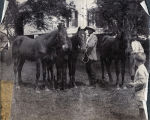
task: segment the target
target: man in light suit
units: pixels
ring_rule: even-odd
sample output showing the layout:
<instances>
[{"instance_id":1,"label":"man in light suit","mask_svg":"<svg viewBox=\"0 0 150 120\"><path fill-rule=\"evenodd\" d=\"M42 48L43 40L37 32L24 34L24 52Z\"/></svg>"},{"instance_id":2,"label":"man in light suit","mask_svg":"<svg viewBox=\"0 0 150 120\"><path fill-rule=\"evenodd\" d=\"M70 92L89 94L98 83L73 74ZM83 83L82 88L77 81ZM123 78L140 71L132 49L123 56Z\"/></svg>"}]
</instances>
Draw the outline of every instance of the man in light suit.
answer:
<instances>
[{"instance_id":1,"label":"man in light suit","mask_svg":"<svg viewBox=\"0 0 150 120\"><path fill-rule=\"evenodd\" d=\"M89 85L91 86L95 86L96 82L96 76L95 69L93 64L96 60L97 62L97 55L96 51L97 41L98 41L97 37L94 33L95 31L94 27L91 27L89 26L84 29L87 30L89 35L88 36L86 43L86 52L89 59L89 60L86 64L86 71L88 75L89 81Z\"/></svg>"}]
</instances>

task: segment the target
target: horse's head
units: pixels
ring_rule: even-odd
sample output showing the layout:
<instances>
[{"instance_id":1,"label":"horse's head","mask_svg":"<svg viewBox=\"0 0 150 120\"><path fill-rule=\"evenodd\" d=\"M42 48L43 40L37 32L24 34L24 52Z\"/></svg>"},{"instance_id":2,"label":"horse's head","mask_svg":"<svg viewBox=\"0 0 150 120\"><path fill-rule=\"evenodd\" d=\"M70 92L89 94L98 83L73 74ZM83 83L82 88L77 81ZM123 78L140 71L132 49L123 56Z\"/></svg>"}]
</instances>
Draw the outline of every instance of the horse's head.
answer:
<instances>
[{"instance_id":1,"label":"horse's head","mask_svg":"<svg viewBox=\"0 0 150 120\"><path fill-rule=\"evenodd\" d=\"M83 51L86 49L86 34L84 29L81 29L79 26L77 33L78 40L80 49Z\"/></svg>"},{"instance_id":2,"label":"horse's head","mask_svg":"<svg viewBox=\"0 0 150 120\"><path fill-rule=\"evenodd\" d=\"M62 24L60 24L56 27L58 27L57 39L55 40L57 40L57 44L59 45L56 45L60 48L61 48L65 51L66 51L70 48L69 43L70 45L68 38L67 32L65 26Z\"/></svg>"}]
</instances>

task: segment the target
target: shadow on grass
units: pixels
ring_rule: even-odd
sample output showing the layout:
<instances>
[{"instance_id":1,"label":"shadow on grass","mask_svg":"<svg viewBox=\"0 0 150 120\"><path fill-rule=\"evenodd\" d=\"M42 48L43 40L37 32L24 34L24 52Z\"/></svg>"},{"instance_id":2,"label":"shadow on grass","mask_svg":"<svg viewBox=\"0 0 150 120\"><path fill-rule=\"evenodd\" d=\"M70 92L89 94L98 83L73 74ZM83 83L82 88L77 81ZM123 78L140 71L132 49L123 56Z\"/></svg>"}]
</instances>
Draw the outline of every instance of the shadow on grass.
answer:
<instances>
[{"instance_id":1,"label":"shadow on grass","mask_svg":"<svg viewBox=\"0 0 150 120\"><path fill-rule=\"evenodd\" d=\"M111 110L111 114L115 117L117 118L115 119L122 120L141 120L137 118L139 117L138 116L134 116L125 114L112 111Z\"/></svg>"}]
</instances>

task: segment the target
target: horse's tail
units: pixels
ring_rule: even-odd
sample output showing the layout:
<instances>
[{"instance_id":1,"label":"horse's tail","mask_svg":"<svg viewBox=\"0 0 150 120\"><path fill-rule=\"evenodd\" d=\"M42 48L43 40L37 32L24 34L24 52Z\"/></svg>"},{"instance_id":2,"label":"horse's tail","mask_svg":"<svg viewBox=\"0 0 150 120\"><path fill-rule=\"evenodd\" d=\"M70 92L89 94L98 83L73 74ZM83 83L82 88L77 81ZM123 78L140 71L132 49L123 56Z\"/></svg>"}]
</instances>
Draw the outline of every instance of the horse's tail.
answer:
<instances>
[{"instance_id":1,"label":"horse's tail","mask_svg":"<svg viewBox=\"0 0 150 120\"><path fill-rule=\"evenodd\" d=\"M13 59L17 58L17 57L19 53L19 48L22 42L23 41L22 36L20 36L16 37L16 38L12 43L12 57Z\"/></svg>"}]
</instances>

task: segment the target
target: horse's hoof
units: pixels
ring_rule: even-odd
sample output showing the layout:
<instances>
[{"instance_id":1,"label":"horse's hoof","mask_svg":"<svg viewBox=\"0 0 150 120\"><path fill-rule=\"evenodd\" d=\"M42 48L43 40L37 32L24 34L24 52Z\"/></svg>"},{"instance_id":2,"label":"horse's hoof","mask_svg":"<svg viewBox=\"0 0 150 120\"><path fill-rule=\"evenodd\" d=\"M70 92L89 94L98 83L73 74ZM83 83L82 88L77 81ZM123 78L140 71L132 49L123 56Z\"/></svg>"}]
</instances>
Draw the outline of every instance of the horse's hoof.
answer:
<instances>
[{"instance_id":1,"label":"horse's hoof","mask_svg":"<svg viewBox=\"0 0 150 120\"><path fill-rule=\"evenodd\" d=\"M99 86L99 84L94 85L96 86L97 89Z\"/></svg>"},{"instance_id":2,"label":"horse's hoof","mask_svg":"<svg viewBox=\"0 0 150 120\"><path fill-rule=\"evenodd\" d=\"M48 92L51 90L49 88L45 88L45 91Z\"/></svg>"},{"instance_id":3,"label":"horse's hoof","mask_svg":"<svg viewBox=\"0 0 150 120\"><path fill-rule=\"evenodd\" d=\"M126 90L128 88L125 86L123 86L123 89Z\"/></svg>"},{"instance_id":4,"label":"horse's hoof","mask_svg":"<svg viewBox=\"0 0 150 120\"><path fill-rule=\"evenodd\" d=\"M40 94L41 92L38 90L36 90L36 93Z\"/></svg>"},{"instance_id":5,"label":"horse's hoof","mask_svg":"<svg viewBox=\"0 0 150 120\"><path fill-rule=\"evenodd\" d=\"M17 84L16 89L20 89L20 86L18 85Z\"/></svg>"},{"instance_id":6,"label":"horse's hoof","mask_svg":"<svg viewBox=\"0 0 150 120\"><path fill-rule=\"evenodd\" d=\"M90 90L91 89L95 89L97 87L94 85L89 85Z\"/></svg>"},{"instance_id":7,"label":"horse's hoof","mask_svg":"<svg viewBox=\"0 0 150 120\"><path fill-rule=\"evenodd\" d=\"M61 92L62 91L66 90L64 88L60 88Z\"/></svg>"},{"instance_id":8,"label":"horse's hoof","mask_svg":"<svg viewBox=\"0 0 150 120\"><path fill-rule=\"evenodd\" d=\"M55 90L54 86L52 89L51 87L51 90Z\"/></svg>"},{"instance_id":9,"label":"horse's hoof","mask_svg":"<svg viewBox=\"0 0 150 120\"><path fill-rule=\"evenodd\" d=\"M72 86L72 87L77 88L77 84L76 86L75 82Z\"/></svg>"},{"instance_id":10,"label":"horse's hoof","mask_svg":"<svg viewBox=\"0 0 150 120\"><path fill-rule=\"evenodd\" d=\"M36 90L36 94L37 92L39 95L40 91L39 88L36 88L35 92Z\"/></svg>"},{"instance_id":11,"label":"horse's hoof","mask_svg":"<svg viewBox=\"0 0 150 120\"><path fill-rule=\"evenodd\" d=\"M120 87L115 88L118 90L120 90Z\"/></svg>"},{"instance_id":12,"label":"horse's hoof","mask_svg":"<svg viewBox=\"0 0 150 120\"><path fill-rule=\"evenodd\" d=\"M62 90L59 88L55 90L57 91L55 92L60 92Z\"/></svg>"},{"instance_id":13,"label":"horse's hoof","mask_svg":"<svg viewBox=\"0 0 150 120\"><path fill-rule=\"evenodd\" d=\"M118 84L116 89L119 90L120 90L120 86Z\"/></svg>"},{"instance_id":14,"label":"horse's hoof","mask_svg":"<svg viewBox=\"0 0 150 120\"><path fill-rule=\"evenodd\" d=\"M46 91L50 90L49 89L48 86L45 86L44 89Z\"/></svg>"}]
</instances>

